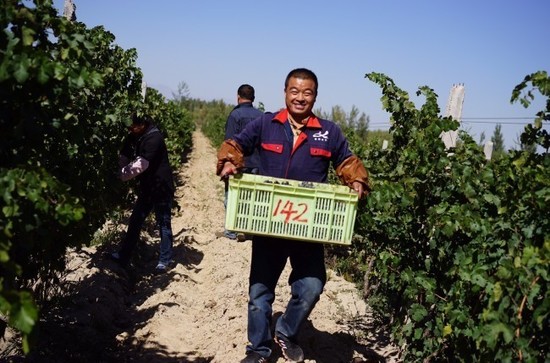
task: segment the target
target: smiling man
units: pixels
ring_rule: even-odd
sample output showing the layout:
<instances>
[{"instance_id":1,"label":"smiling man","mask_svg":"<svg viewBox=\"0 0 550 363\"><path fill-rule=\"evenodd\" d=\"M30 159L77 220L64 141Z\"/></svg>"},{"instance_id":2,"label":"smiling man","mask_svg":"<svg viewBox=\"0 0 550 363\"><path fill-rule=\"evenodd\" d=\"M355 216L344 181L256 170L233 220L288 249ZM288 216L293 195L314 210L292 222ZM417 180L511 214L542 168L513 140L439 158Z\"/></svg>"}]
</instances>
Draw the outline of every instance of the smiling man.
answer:
<instances>
[{"instance_id":1,"label":"smiling man","mask_svg":"<svg viewBox=\"0 0 550 363\"><path fill-rule=\"evenodd\" d=\"M318 118L312 112L318 92L318 80L313 72L303 67L291 71L286 77L284 91L286 108L275 114L269 112L249 123L243 131L222 144L218 153L217 174L223 178L236 173L244 167L244 156L249 155L258 147L260 155L259 175L311 182L327 182L329 168L331 161L341 181L357 192L360 197L366 196L369 190L368 175L361 160L350 152L348 143L338 125L331 121ZM291 240L268 236L254 236L252 243L252 256L249 280L248 327L249 344L246 348L246 356L240 363L266 362L272 351L272 339L279 345L284 356L289 362L300 362L304 360L304 354L297 342L299 330L319 299L326 281L323 244ZM271 333L272 306L275 296L275 286L289 258L292 268L289 283L291 287L291 297L284 313L276 322L274 338Z\"/></svg>"}]
</instances>

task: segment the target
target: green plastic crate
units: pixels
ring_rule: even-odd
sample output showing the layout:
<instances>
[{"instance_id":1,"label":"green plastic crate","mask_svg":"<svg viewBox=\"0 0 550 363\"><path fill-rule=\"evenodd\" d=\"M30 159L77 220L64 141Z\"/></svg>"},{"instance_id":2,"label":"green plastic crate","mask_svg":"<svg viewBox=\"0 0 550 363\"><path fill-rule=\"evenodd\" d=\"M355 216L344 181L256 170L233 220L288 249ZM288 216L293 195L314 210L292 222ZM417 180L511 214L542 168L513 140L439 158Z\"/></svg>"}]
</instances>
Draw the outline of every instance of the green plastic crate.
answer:
<instances>
[{"instance_id":1,"label":"green plastic crate","mask_svg":"<svg viewBox=\"0 0 550 363\"><path fill-rule=\"evenodd\" d=\"M357 209L358 196L346 186L307 182L249 174L239 174L230 177L226 210L226 229L232 231L255 235L265 235L304 241L345 245L350 245L352 237Z\"/></svg>"}]
</instances>

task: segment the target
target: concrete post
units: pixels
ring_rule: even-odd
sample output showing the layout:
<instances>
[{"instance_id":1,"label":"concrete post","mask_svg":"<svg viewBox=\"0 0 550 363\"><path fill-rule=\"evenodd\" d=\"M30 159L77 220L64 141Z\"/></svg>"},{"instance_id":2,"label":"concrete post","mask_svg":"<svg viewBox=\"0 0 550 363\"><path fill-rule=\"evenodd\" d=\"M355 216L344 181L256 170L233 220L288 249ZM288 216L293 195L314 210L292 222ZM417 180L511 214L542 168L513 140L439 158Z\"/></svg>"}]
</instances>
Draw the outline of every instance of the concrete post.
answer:
<instances>
[{"instance_id":1,"label":"concrete post","mask_svg":"<svg viewBox=\"0 0 550 363\"><path fill-rule=\"evenodd\" d=\"M72 0L65 0L64 5L64 10L63 14L66 19L72 21L76 21L76 6L73 2Z\"/></svg>"},{"instance_id":2,"label":"concrete post","mask_svg":"<svg viewBox=\"0 0 550 363\"><path fill-rule=\"evenodd\" d=\"M464 100L465 90L464 84L454 84L450 91L449 98L447 104L445 113L445 117L451 116L454 119L460 122L461 118L463 104ZM456 143L458 138L458 132L453 130L451 131L442 132L440 136L446 147L447 150L452 147L456 147Z\"/></svg>"}]
</instances>

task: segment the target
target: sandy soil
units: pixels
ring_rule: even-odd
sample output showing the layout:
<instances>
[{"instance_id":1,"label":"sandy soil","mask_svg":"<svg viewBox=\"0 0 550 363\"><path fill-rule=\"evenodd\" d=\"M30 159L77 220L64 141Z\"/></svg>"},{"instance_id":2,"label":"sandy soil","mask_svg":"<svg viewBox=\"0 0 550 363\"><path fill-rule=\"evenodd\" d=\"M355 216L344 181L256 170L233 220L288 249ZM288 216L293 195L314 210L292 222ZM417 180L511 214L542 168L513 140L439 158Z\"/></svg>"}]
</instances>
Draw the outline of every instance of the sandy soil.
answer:
<instances>
[{"instance_id":1,"label":"sandy soil","mask_svg":"<svg viewBox=\"0 0 550 363\"><path fill-rule=\"evenodd\" d=\"M69 269L61 284L70 294L45 306L38 348L25 360L16 350L16 337L0 343L0 362L193 362L234 363L243 358L247 342L246 327L248 275L251 243L233 241L216 235L224 226L223 184L214 173L216 152L202 133L195 132L193 150L179 172L179 185L176 198L181 210L172 219L175 241L175 265L167 274L157 275L153 272L157 255L158 237L151 227L142 233L144 243L139 246L133 266L125 271L104 256L113 251L126 226L118 226L112 242L72 252L69 256ZM300 340L308 363L371 362L398 362L397 349L388 342L387 335L374 323L370 312L352 283L329 271L329 278L322 297L304 327ZM286 283L289 272L288 265L278 285L274 311L275 318L281 315L290 293ZM270 362L285 362L279 350L275 348Z\"/></svg>"}]
</instances>

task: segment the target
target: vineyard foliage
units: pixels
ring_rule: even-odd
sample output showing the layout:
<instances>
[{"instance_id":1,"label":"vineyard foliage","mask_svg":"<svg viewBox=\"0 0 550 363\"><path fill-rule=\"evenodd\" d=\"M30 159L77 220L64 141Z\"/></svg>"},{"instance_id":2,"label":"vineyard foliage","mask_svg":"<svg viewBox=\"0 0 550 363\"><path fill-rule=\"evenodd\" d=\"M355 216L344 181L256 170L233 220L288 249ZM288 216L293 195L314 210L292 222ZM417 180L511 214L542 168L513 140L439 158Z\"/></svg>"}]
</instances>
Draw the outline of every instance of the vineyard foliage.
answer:
<instances>
[{"instance_id":1,"label":"vineyard foliage","mask_svg":"<svg viewBox=\"0 0 550 363\"><path fill-rule=\"evenodd\" d=\"M182 158L190 149L192 145L192 135L196 126L193 120L191 113L176 102L172 100L168 101L164 96L154 89L148 87L144 105L140 108L141 112L146 113L154 119L157 125L165 134L166 138L165 140L169 154L170 163L173 169L177 170L181 164Z\"/></svg>"},{"instance_id":2,"label":"vineyard foliage","mask_svg":"<svg viewBox=\"0 0 550 363\"><path fill-rule=\"evenodd\" d=\"M349 258L340 262L348 274L362 284L365 296L381 317L387 321L398 344L403 347L403 361L516 362L540 362L549 360L548 333L550 305L549 287L550 229L550 159L548 153L548 136L542 123L549 120L550 106L538 113L535 121L526 127L521 139L526 146L536 144L546 150L542 153L512 151L495 161L486 161L480 147L464 132L460 133L461 142L454 149L446 150L440 136L443 131L456 130L460 124L451 118L439 116L436 94L428 87L420 87L417 95L423 95L426 101L418 110L410 100L408 94L397 87L391 79L382 74L370 73L365 77L381 86L383 107L391 114L392 146L384 151L376 147L364 147L363 156L373 179L373 191L358 216L357 231L359 237ZM527 77L513 92L512 101L520 101L527 107L537 91L548 99L550 95L550 80L545 72L538 72Z\"/></svg>"},{"instance_id":3,"label":"vineyard foliage","mask_svg":"<svg viewBox=\"0 0 550 363\"><path fill-rule=\"evenodd\" d=\"M69 21L59 15L48 0L29 2L5 0L0 13L0 174L0 317L0 337L9 323L23 333L23 349L27 351L39 314L38 305L47 299L49 289L55 284L57 273L63 270L65 253L68 247L79 247L90 242L93 234L105 222L111 212L125 204L131 195L130 184L124 184L118 179L116 170L119 147L132 112L149 112L168 135L167 143L171 153L171 162L176 165L190 145L193 125L188 114L150 89L145 103L141 94L142 74L136 63L137 53L134 49L124 50L114 43L115 37L100 26L88 30L83 23Z\"/></svg>"},{"instance_id":4,"label":"vineyard foliage","mask_svg":"<svg viewBox=\"0 0 550 363\"><path fill-rule=\"evenodd\" d=\"M201 130L211 141L214 147L219 147L225 138L225 125L228 115L234 107L234 105L227 104L221 100L206 101L194 100L192 108L193 112L193 118L197 123Z\"/></svg>"}]
</instances>

